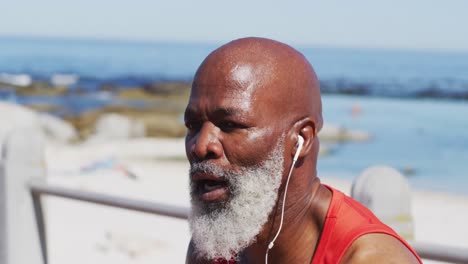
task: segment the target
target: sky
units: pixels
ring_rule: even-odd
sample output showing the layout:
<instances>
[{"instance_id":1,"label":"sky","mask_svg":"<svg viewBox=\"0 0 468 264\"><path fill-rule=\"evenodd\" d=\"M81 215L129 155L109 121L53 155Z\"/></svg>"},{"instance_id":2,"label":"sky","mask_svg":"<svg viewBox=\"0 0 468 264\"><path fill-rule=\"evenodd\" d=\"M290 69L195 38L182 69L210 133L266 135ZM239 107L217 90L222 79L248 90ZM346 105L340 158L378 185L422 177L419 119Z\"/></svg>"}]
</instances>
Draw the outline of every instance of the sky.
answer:
<instances>
[{"instance_id":1,"label":"sky","mask_svg":"<svg viewBox=\"0 0 468 264\"><path fill-rule=\"evenodd\" d=\"M246 36L256 36L272 38L286 43L305 46L321 46L431 50L468 51L468 0L395 0L391 1L357 0L350 1L328 0L281 1L273 0L140 0L135 1L111 0L78 0L74 1L60 0L0 0L0 36L32 36L111 39L147 41L165 41L219 43Z\"/></svg>"}]
</instances>

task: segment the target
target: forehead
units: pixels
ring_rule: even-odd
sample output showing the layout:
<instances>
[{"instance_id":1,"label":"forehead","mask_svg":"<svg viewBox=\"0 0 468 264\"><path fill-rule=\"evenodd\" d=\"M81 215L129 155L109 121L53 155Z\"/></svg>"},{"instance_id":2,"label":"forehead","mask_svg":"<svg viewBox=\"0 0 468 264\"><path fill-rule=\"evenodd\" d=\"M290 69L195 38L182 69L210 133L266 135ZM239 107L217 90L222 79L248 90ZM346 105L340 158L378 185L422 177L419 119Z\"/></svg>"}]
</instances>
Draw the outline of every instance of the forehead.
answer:
<instances>
[{"instance_id":1,"label":"forehead","mask_svg":"<svg viewBox=\"0 0 468 264\"><path fill-rule=\"evenodd\" d=\"M201 85L198 84L192 88L192 90L187 108L188 111L197 113L203 111L216 111L220 109L225 109L225 112L234 113L243 113L247 114L256 108L254 97L251 90L244 90L237 87L222 85L209 84Z\"/></svg>"},{"instance_id":2,"label":"forehead","mask_svg":"<svg viewBox=\"0 0 468 264\"><path fill-rule=\"evenodd\" d=\"M197 104L213 104L230 108L238 108L249 109L253 107L255 102L261 100L259 91L264 77L259 74L259 67L254 67L250 64L243 64L241 65L232 65L232 67L216 67L212 70L208 69L198 73L193 83L190 97L189 106L197 107Z\"/></svg>"}]
</instances>

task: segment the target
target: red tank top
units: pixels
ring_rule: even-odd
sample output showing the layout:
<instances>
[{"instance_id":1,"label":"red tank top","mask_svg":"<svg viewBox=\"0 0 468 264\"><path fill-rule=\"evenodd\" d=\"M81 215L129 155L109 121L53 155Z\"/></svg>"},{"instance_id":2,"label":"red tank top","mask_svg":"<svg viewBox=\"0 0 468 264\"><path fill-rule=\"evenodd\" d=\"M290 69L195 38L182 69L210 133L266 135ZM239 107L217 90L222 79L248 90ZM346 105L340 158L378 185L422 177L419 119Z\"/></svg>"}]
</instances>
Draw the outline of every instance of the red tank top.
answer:
<instances>
[{"instance_id":1,"label":"red tank top","mask_svg":"<svg viewBox=\"0 0 468 264\"><path fill-rule=\"evenodd\" d=\"M339 263L347 250L356 239L363 235L371 233L380 233L387 234L396 238L408 248L421 264L422 261L412 247L389 227L381 222L370 210L351 198L346 196L341 192L326 185L332 192L332 197L326 218L325 223L317 249L312 260L312 264L335 264Z\"/></svg>"}]
</instances>

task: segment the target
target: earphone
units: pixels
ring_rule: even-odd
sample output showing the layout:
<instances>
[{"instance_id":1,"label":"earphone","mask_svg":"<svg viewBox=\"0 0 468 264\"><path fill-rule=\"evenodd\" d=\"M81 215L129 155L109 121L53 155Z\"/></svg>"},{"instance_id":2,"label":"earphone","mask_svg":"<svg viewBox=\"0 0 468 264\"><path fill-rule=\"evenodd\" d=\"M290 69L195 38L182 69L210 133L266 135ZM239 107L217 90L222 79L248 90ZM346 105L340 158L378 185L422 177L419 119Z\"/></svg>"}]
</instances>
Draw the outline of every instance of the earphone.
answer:
<instances>
[{"instance_id":1,"label":"earphone","mask_svg":"<svg viewBox=\"0 0 468 264\"><path fill-rule=\"evenodd\" d=\"M297 160L302 149L304 141L304 138L303 137L299 135L298 137L297 148L296 152L293 159L293 166L294 164Z\"/></svg>"},{"instance_id":2,"label":"earphone","mask_svg":"<svg viewBox=\"0 0 468 264\"><path fill-rule=\"evenodd\" d=\"M284 213L286 198L289 182L292 172L293 169L302 149L304 143L304 139L303 137L299 135L298 138L297 147L290 169L286 183L285 188L283 199L282 210L280 224L277 232L275 236L269 244L265 255L265 264L269 263L268 262L268 253L271 248L273 248L275 242L281 231L283 225Z\"/></svg>"}]
</instances>

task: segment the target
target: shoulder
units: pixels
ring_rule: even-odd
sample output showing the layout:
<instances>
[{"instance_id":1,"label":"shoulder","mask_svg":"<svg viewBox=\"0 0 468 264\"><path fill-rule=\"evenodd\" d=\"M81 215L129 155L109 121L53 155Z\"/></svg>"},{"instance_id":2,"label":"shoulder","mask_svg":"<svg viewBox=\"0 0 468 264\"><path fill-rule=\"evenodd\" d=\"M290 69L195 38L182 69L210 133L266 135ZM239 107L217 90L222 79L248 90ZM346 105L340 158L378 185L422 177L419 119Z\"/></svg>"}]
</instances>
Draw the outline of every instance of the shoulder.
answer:
<instances>
[{"instance_id":1,"label":"shoulder","mask_svg":"<svg viewBox=\"0 0 468 264\"><path fill-rule=\"evenodd\" d=\"M400 241L394 237L386 234L373 233L361 236L361 237L354 241L350 248L346 252L341 261L341 263L350 263L352 264L357 263L361 264L362 263L413 263L417 264L420 263L410 250Z\"/></svg>"}]
</instances>

